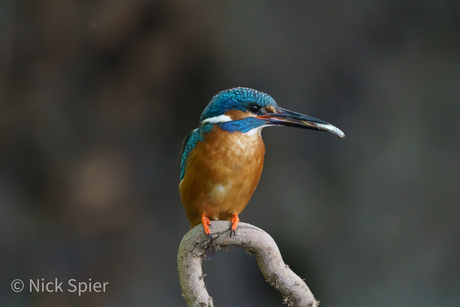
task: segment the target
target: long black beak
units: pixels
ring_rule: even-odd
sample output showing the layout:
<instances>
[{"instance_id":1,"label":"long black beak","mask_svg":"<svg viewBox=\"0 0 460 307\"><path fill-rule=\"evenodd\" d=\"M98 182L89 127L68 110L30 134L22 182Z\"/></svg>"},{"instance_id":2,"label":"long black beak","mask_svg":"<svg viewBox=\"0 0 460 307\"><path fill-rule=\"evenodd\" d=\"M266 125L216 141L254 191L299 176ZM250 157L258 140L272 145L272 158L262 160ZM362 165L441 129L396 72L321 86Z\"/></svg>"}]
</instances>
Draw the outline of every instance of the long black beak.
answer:
<instances>
[{"instance_id":1,"label":"long black beak","mask_svg":"<svg viewBox=\"0 0 460 307\"><path fill-rule=\"evenodd\" d=\"M264 119L267 123L271 125L293 127L306 129L310 129L323 131L327 131L340 137L340 138L344 138L345 134L338 128L322 120L309 116L281 108L280 107L278 113L268 113L261 115L257 116L257 118Z\"/></svg>"}]
</instances>

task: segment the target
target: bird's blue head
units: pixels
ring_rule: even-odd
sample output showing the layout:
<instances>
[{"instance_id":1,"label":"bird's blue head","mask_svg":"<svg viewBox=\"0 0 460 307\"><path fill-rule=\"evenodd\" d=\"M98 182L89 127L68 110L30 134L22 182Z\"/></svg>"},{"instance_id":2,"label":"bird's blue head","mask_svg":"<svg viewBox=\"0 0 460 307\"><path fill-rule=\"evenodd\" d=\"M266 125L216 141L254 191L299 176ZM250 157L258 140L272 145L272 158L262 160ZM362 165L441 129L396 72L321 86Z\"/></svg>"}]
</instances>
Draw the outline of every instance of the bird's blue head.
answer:
<instances>
[{"instance_id":1,"label":"bird's blue head","mask_svg":"<svg viewBox=\"0 0 460 307\"><path fill-rule=\"evenodd\" d=\"M262 126L266 125L265 121L255 116L264 112L277 113L279 108L274 99L267 94L248 88L239 87L223 91L214 96L210 103L204 110L200 119L201 124L217 124L223 129L232 132L238 131L243 133Z\"/></svg>"},{"instance_id":2,"label":"bird's blue head","mask_svg":"<svg viewBox=\"0 0 460 307\"><path fill-rule=\"evenodd\" d=\"M200 118L200 122L221 116L225 116L227 112L234 111L232 112L239 111L244 113L248 112L252 112L261 108L270 106L275 111L278 106L275 101L270 95L248 88L239 87L223 91L214 96L212 100L204 110Z\"/></svg>"}]
</instances>

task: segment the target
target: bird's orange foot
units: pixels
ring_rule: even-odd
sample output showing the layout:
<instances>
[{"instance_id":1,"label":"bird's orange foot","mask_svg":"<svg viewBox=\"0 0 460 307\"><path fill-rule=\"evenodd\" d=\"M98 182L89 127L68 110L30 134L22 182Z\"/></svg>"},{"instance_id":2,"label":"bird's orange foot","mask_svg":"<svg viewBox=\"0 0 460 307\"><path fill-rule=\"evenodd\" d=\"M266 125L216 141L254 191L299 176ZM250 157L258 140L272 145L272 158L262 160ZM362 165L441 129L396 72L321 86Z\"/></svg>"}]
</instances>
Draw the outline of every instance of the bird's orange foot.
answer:
<instances>
[{"instance_id":1,"label":"bird's orange foot","mask_svg":"<svg viewBox=\"0 0 460 307\"><path fill-rule=\"evenodd\" d=\"M203 224L204 230L207 236L212 240L211 232L210 231L209 226L211 226L211 222L210 222L209 218L208 218L203 214L202 213L201 222Z\"/></svg>"},{"instance_id":2,"label":"bird's orange foot","mask_svg":"<svg viewBox=\"0 0 460 307\"><path fill-rule=\"evenodd\" d=\"M236 232L237 226L240 220L237 213L233 213L233 216L231 220L231 231L230 236L235 235L236 235Z\"/></svg>"}]
</instances>

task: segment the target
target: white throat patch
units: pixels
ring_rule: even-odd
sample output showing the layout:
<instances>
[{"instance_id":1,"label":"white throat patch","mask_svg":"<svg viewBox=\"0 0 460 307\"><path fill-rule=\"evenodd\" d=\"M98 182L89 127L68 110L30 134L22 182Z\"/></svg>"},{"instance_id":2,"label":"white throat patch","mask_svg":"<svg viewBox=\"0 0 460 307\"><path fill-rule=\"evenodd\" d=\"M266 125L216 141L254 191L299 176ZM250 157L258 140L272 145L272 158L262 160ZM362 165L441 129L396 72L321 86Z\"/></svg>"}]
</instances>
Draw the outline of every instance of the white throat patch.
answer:
<instances>
[{"instance_id":1,"label":"white throat patch","mask_svg":"<svg viewBox=\"0 0 460 307\"><path fill-rule=\"evenodd\" d=\"M264 126L259 126L261 127L254 128L244 133L244 135L248 136L252 136L256 134L257 134L261 135L261 131L265 126L266 128L265 124Z\"/></svg>"},{"instance_id":2,"label":"white throat patch","mask_svg":"<svg viewBox=\"0 0 460 307\"><path fill-rule=\"evenodd\" d=\"M211 117L206 119L202 121L202 124L207 123L219 123L232 121L232 118L230 116L226 115L218 115L220 116Z\"/></svg>"}]
</instances>

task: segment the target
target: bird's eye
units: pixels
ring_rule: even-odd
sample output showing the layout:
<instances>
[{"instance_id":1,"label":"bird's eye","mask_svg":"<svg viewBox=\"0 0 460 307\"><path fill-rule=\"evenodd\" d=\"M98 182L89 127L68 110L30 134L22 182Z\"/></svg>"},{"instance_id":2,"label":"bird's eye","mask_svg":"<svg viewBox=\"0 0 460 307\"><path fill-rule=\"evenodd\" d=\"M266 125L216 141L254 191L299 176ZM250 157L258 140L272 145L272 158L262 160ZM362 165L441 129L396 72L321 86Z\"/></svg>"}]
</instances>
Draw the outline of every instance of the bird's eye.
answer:
<instances>
[{"instance_id":1,"label":"bird's eye","mask_svg":"<svg viewBox=\"0 0 460 307\"><path fill-rule=\"evenodd\" d=\"M250 112L254 113L258 113L260 111L261 107L258 105L257 105L253 104L255 105L250 105L249 108Z\"/></svg>"}]
</instances>

